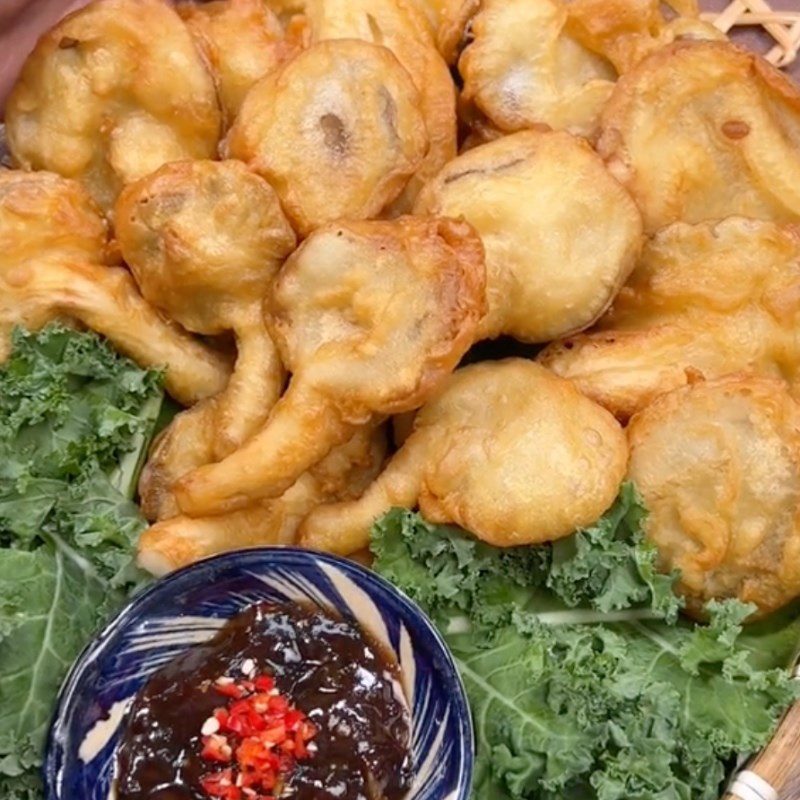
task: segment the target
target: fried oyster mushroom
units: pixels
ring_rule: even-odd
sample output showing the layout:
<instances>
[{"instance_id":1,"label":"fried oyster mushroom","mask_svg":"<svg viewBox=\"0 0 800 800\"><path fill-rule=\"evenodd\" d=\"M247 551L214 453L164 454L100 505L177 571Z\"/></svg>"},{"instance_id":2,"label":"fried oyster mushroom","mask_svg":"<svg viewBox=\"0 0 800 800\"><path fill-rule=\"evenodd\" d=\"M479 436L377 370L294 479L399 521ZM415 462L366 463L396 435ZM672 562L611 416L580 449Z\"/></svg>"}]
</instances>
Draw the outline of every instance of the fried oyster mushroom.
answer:
<instances>
[{"instance_id":1,"label":"fried oyster mushroom","mask_svg":"<svg viewBox=\"0 0 800 800\"><path fill-rule=\"evenodd\" d=\"M84 188L78 183L47 172L30 173L0 169L0 281L3 295L0 304L0 360L9 356L11 331L18 324L34 331L55 319L72 319L107 337L117 349L143 366L165 370L165 385L170 394L181 403L190 404L220 392L227 382L231 370L225 357L205 346L165 318L143 298L129 272L118 265L109 243L106 223Z\"/></svg>"},{"instance_id":2,"label":"fried oyster mushroom","mask_svg":"<svg viewBox=\"0 0 800 800\"><path fill-rule=\"evenodd\" d=\"M387 210L387 216L395 216L409 212L421 187L457 154L456 89L448 67L436 48L433 34L427 21L413 4L399 0L307 0L306 9L312 41L348 38L355 38L381 45L391 50L411 76L419 93L420 105L430 144L423 161L397 199L392 202Z\"/></svg>"},{"instance_id":3,"label":"fried oyster mushroom","mask_svg":"<svg viewBox=\"0 0 800 800\"><path fill-rule=\"evenodd\" d=\"M213 82L185 26L174 10L163 0L98 0L68 17L43 36L25 64L21 76L6 104L5 119L9 146L16 165L26 169L47 170L82 181L102 210L109 211L122 187L175 160L214 157L220 130L220 114Z\"/></svg>"},{"instance_id":4,"label":"fried oyster mushroom","mask_svg":"<svg viewBox=\"0 0 800 800\"><path fill-rule=\"evenodd\" d=\"M620 80L602 116L598 150L615 176L629 189L643 214L647 233L652 233L676 221L694 223L736 215L780 222L800 219L800 92L791 80L758 56L723 42L682 42L657 51Z\"/></svg>"},{"instance_id":5,"label":"fried oyster mushroom","mask_svg":"<svg viewBox=\"0 0 800 800\"><path fill-rule=\"evenodd\" d=\"M429 147L426 155L402 192L387 208L387 216L395 216L409 212L421 187L457 154L456 90L449 69L436 48L432 31L417 7L403 0L307 0L306 11L313 41L347 38L356 38L389 48L410 74L419 93L421 111L429 138Z\"/></svg>"},{"instance_id":6,"label":"fried oyster mushroom","mask_svg":"<svg viewBox=\"0 0 800 800\"><path fill-rule=\"evenodd\" d=\"M367 545L372 522L393 506L419 507L423 516L433 522L458 524L485 541L500 547L539 543L564 537L597 520L613 503L626 471L628 451L623 429L609 413L582 395L569 383L527 359L474 364L454 372L437 395L417 413L411 435L361 499L317 508L300 526L301 545L348 555Z\"/></svg>"},{"instance_id":7,"label":"fried oyster mushroom","mask_svg":"<svg viewBox=\"0 0 800 800\"><path fill-rule=\"evenodd\" d=\"M680 570L678 589L687 599L687 611L701 618L707 600L734 598L757 606L756 616L767 615L800 595L800 409L780 381L744 376L730 376L717 381L685 387L662 396L632 419L627 431L631 450L629 478L634 481L649 512L644 524L647 538L656 544L664 571Z\"/></svg>"},{"instance_id":8,"label":"fried oyster mushroom","mask_svg":"<svg viewBox=\"0 0 800 800\"><path fill-rule=\"evenodd\" d=\"M194 40L207 62L214 78L226 125L230 125L240 109L246 93L256 82L295 54L300 44L287 37L279 19L262 0L212 0L212 2L182 2L177 7L177 11L186 24Z\"/></svg>"},{"instance_id":9,"label":"fried oyster mushroom","mask_svg":"<svg viewBox=\"0 0 800 800\"><path fill-rule=\"evenodd\" d=\"M700 377L710 379L743 370L767 376L784 378L797 388L800 353L795 332L800 322L800 227L732 217L721 222L692 225L677 223L658 233L645 247L641 260L608 314L598 323L601 330L550 344L540 355L538 360L556 373L574 381L579 389L624 420L662 393L686 385Z\"/></svg>"},{"instance_id":10,"label":"fried oyster mushroom","mask_svg":"<svg viewBox=\"0 0 800 800\"><path fill-rule=\"evenodd\" d=\"M673 42L687 40L726 40L724 33L700 19L695 1L664 3L659 0L450 0L444 11L437 38L439 47L449 64L458 65L464 86L461 96L462 116L485 115L491 128L505 133L540 126L567 130L594 139L602 110L611 94L618 75L630 71L649 54ZM669 4L679 16L666 15L664 9Z\"/></svg>"},{"instance_id":11,"label":"fried oyster mushroom","mask_svg":"<svg viewBox=\"0 0 800 800\"><path fill-rule=\"evenodd\" d=\"M606 59L582 46L567 30L568 9L561 0L465 0L459 3L452 3L439 33L439 46L452 64L458 59L458 69L463 81L462 99L466 104L474 103L496 127L505 132L514 132L540 124L588 136L595 131L601 110L613 90L616 72ZM458 57L459 47L469 29L468 43Z\"/></svg>"},{"instance_id":12,"label":"fried oyster mushroom","mask_svg":"<svg viewBox=\"0 0 800 800\"><path fill-rule=\"evenodd\" d=\"M352 436L357 429L383 416L419 407L435 391L470 346L485 305L485 276L480 238L466 223L436 218L403 217L391 222L341 222L316 230L286 262L267 299L268 321L292 376L288 389L274 408L264 428L223 461L196 470L177 483L176 496L183 512L192 516L222 513L252 504L256 500L279 496L303 473Z\"/></svg>"},{"instance_id":13,"label":"fried oyster mushroom","mask_svg":"<svg viewBox=\"0 0 800 800\"><path fill-rule=\"evenodd\" d=\"M376 477L383 462L386 446L383 429L366 426L357 431L349 441L333 449L322 461L300 476L295 483L280 496L228 514L196 519L181 515L162 521L146 530L140 538L138 546L138 564L156 576L160 576L209 556L239 548L269 545L295 545L297 528L304 517L320 504L357 498Z\"/></svg>"},{"instance_id":14,"label":"fried oyster mushroom","mask_svg":"<svg viewBox=\"0 0 800 800\"><path fill-rule=\"evenodd\" d=\"M628 72L651 53L675 41L690 40L726 40L725 34L713 25L700 19L696 1L664 3L659 0L570 0L567 5L568 19L566 28L573 37L590 51L601 54L609 60L620 75ZM668 4L678 16L666 19L663 9Z\"/></svg>"},{"instance_id":15,"label":"fried oyster mushroom","mask_svg":"<svg viewBox=\"0 0 800 800\"><path fill-rule=\"evenodd\" d=\"M419 108L419 95L411 77L388 49L360 40L334 40L317 43L262 79L249 93L227 139L226 149L230 156L246 162L274 186L296 230L303 235L338 218L361 219L373 217L400 194L412 174L419 168L428 149L427 129Z\"/></svg>"},{"instance_id":16,"label":"fried oyster mushroom","mask_svg":"<svg viewBox=\"0 0 800 800\"><path fill-rule=\"evenodd\" d=\"M414 212L465 218L481 235L486 253L488 311L479 328L478 338L493 338L505 334L525 342L543 342L582 329L594 322L607 308L635 265L642 243L641 217L634 203L586 142L564 132L521 132L475 148L455 159L422 191Z\"/></svg>"},{"instance_id":17,"label":"fried oyster mushroom","mask_svg":"<svg viewBox=\"0 0 800 800\"><path fill-rule=\"evenodd\" d=\"M239 162L189 161L170 164L125 189L117 202L115 215L119 246L146 299L188 330L203 335L235 334L238 354L234 370L225 391L178 416L156 444L143 475L140 491L147 517L160 518L178 512L168 492L172 484L191 469L227 456L262 426L281 392L285 374L279 355L263 319L262 302L277 271L297 242L272 187Z\"/></svg>"}]
</instances>

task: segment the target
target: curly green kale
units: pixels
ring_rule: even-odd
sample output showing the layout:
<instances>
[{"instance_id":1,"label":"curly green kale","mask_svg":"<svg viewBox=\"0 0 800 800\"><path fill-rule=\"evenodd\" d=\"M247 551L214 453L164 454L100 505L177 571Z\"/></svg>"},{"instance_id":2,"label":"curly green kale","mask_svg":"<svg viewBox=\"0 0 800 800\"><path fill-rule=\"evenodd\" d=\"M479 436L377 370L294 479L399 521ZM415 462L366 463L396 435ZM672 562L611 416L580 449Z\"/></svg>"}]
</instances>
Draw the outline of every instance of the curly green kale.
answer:
<instances>
[{"instance_id":1,"label":"curly green kale","mask_svg":"<svg viewBox=\"0 0 800 800\"><path fill-rule=\"evenodd\" d=\"M371 537L376 569L419 603L438 624L456 660L471 703L478 745L473 800L533 799L554 800L715 800L734 757L767 743L782 712L799 694L786 669L800 640L800 609L794 608L743 629L742 622L753 609L734 600L709 606L710 625L698 625L678 616L682 601L671 591L675 578L657 573L654 549L644 541L641 524L646 514L631 485L625 485L616 504L597 524L553 545L501 550L482 543L457 528L431 525L414 513L396 508L376 523Z\"/></svg>"},{"instance_id":2,"label":"curly green kale","mask_svg":"<svg viewBox=\"0 0 800 800\"><path fill-rule=\"evenodd\" d=\"M131 564L134 545L145 524L132 500L139 470L162 403L161 376L115 354L98 336L53 325L37 333L15 332L11 357L0 369L0 796L9 800L36 800L42 792L38 769L56 695L67 669L101 623L142 579Z\"/></svg>"}]
</instances>

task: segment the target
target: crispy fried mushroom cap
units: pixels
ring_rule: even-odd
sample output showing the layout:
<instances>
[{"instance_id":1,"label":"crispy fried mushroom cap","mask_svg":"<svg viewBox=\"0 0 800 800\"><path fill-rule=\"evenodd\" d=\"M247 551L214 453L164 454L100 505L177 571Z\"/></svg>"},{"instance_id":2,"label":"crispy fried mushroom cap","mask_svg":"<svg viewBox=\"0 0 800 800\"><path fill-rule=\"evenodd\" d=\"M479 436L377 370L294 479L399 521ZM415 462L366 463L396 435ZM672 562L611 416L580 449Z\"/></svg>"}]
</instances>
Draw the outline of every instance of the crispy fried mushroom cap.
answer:
<instances>
[{"instance_id":1,"label":"crispy fried mushroom cap","mask_svg":"<svg viewBox=\"0 0 800 800\"><path fill-rule=\"evenodd\" d=\"M297 231L303 235L328 222L339 218L362 219L375 216L402 191L410 176L418 169L428 149L428 137L419 105L419 94L410 75L388 49L364 41L339 39L317 43L260 81L248 95L227 139L227 153L249 164L273 185Z\"/></svg>"},{"instance_id":2,"label":"crispy fried mushroom cap","mask_svg":"<svg viewBox=\"0 0 800 800\"><path fill-rule=\"evenodd\" d=\"M631 449L629 477L634 481L649 512L644 524L647 538L656 544L663 570L680 570L678 587L687 599L688 611L701 617L707 600L732 598L757 605L757 615L769 614L800 595L800 408L780 381L730 375L718 381L697 384L667 393L634 417L627 431Z\"/></svg>"},{"instance_id":3,"label":"crispy fried mushroom cap","mask_svg":"<svg viewBox=\"0 0 800 800\"><path fill-rule=\"evenodd\" d=\"M278 402L264 428L237 451L219 463L199 469L179 482L176 493L183 512L193 515L222 512L246 506L255 499L279 496L298 476L351 436L355 428L381 416L418 407L436 391L472 343L480 317L484 313L485 276L481 240L467 223L441 218L403 217L391 222L341 222L316 230L286 262L267 302L269 324L292 378L287 391Z\"/></svg>"},{"instance_id":4,"label":"crispy fried mushroom cap","mask_svg":"<svg viewBox=\"0 0 800 800\"><path fill-rule=\"evenodd\" d=\"M633 268L641 247L641 217L627 191L610 175L601 160L585 141L566 133L526 131L469 150L448 164L421 194L414 209L419 213L432 213L465 218L480 233L486 251L488 311L478 334L489 339L505 334L527 342L543 342L587 327L604 312Z\"/></svg>"},{"instance_id":5,"label":"crispy fried mushroom cap","mask_svg":"<svg viewBox=\"0 0 800 800\"><path fill-rule=\"evenodd\" d=\"M99 0L72 14L43 36L29 58L4 109L9 147L16 164L26 169L47 170L82 181L103 211L109 211L122 187L148 174L169 161L215 156L221 121L214 84L183 22L169 4L161 0Z\"/></svg>"},{"instance_id":6,"label":"crispy fried mushroom cap","mask_svg":"<svg viewBox=\"0 0 800 800\"><path fill-rule=\"evenodd\" d=\"M800 220L800 91L793 82L758 56L724 42L683 42L658 50L620 80L602 116L598 149L615 176L629 189L642 212L648 234L676 221L694 223L736 215L780 222Z\"/></svg>"},{"instance_id":7,"label":"crispy fried mushroom cap","mask_svg":"<svg viewBox=\"0 0 800 800\"><path fill-rule=\"evenodd\" d=\"M425 518L434 522L458 524L493 545L504 547L555 540L595 521L613 503L626 470L628 449L622 428L609 413L582 395L569 383L528 360L511 359L468 366L450 376L439 393L416 414L412 432L378 478L359 500L324 506L311 513L301 527L301 544L348 555L367 545L372 522L393 506L419 507Z\"/></svg>"}]
</instances>

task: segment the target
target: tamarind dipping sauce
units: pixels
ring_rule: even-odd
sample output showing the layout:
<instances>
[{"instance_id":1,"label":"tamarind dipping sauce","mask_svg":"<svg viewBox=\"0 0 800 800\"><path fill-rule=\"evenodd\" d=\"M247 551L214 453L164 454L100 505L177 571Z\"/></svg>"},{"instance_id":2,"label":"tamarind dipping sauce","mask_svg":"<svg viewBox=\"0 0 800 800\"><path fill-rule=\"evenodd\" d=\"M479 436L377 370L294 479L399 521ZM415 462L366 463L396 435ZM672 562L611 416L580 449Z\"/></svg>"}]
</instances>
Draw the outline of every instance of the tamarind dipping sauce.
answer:
<instances>
[{"instance_id":1,"label":"tamarind dipping sauce","mask_svg":"<svg viewBox=\"0 0 800 800\"><path fill-rule=\"evenodd\" d=\"M409 713L400 683L398 664L355 623L301 604L261 604L250 606L228 622L209 642L194 646L155 672L133 701L118 755L117 797L121 800L276 800L285 796L298 800L399 800L407 792L411 776Z\"/></svg>"}]
</instances>

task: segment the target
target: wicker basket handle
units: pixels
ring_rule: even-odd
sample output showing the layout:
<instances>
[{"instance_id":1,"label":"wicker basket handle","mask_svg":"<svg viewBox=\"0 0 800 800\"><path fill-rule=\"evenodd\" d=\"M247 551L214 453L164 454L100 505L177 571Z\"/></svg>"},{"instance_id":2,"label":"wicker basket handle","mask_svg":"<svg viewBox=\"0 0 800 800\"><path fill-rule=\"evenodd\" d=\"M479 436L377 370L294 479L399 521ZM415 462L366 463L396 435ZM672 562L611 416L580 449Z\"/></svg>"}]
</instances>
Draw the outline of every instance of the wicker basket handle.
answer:
<instances>
[{"instance_id":1,"label":"wicker basket handle","mask_svg":"<svg viewBox=\"0 0 800 800\"><path fill-rule=\"evenodd\" d=\"M723 800L797 800L800 796L800 724L800 702L792 707L784 718L771 743L747 765L745 769L732 784L730 792L724 796Z\"/></svg>"}]
</instances>

